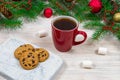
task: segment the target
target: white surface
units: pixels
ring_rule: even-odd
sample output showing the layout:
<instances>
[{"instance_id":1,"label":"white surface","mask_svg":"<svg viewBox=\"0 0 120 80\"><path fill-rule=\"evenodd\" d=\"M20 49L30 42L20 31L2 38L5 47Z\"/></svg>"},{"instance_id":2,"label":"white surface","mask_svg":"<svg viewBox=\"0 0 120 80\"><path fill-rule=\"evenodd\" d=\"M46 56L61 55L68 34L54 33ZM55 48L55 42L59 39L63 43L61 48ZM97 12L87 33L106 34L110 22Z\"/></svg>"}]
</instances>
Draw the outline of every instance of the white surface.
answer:
<instances>
[{"instance_id":1,"label":"white surface","mask_svg":"<svg viewBox=\"0 0 120 80\"><path fill-rule=\"evenodd\" d=\"M0 54L0 72L1 72L7 75L13 79L16 80L52 80L52 78L55 74L61 67L61 66L63 63L62 59L56 55L54 54L50 51L48 51L50 55L48 59L44 62L39 63L39 64L35 69L29 70L24 70L19 63L19 61L14 57L14 53L15 49L21 45L28 43L29 42L22 42L21 40L13 39L15 38L7 40L4 44L0 45L0 50L2 54ZM36 47L35 45L34 47Z\"/></svg>"},{"instance_id":2,"label":"white surface","mask_svg":"<svg viewBox=\"0 0 120 80\"><path fill-rule=\"evenodd\" d=\"M45 18L38 17L38 19L34 22L28 22L24 21L24 24L21 29L13 30L9 30L1 29L0 32L0 43L4 42L7 39L12 36L14 37L18 37L28 41L38 46L40 46L47 49L56 54L60 56L64 61L66 65L66 66L63 67L63 70L62 70L56 75L54 80L120 80L120 42L111 35L107 35L106 37L99 41L93 41L90 39L92 34L93 34L93 31L91 30L86 29L82 28L82 24L80 22L79 30L83 30L87 32L88 36L88 38L86 42L80 45L74 46L72 48L69 52L60 52L56 50L53 44L52 38L51 35L51 23L52 17L47 19ZM90 60L94 61L95 67L95 69L89 69L91 70L81 68L80 66L80 62L84 60ZM109 51L109 53L108 54L103 56L102 55L98 55L94 52L100 47L102 46L103 47L107 47ZM35 33L44 29L48 31L48 33L49 33L47 37L43 38L39 38L35 36ZM1 51L0 54L2 54ZM0 80L2 80L1 78Z\"/></svg>"}]
</instances>

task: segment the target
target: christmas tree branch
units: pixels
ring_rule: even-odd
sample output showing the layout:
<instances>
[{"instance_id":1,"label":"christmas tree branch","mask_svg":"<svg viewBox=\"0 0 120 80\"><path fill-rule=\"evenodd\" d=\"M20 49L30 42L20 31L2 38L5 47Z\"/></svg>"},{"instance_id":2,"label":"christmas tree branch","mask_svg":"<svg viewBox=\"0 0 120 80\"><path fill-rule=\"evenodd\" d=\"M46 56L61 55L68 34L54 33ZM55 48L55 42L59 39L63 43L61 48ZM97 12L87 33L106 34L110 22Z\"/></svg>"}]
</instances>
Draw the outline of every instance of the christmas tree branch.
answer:
<instances>
[{"instance_id":1,"label":"christmas tree branch","mask_svg":"<svg viewBox=\"0 0 120 80\"><path fill-rule=\"evenodd\" d=\"M10 12L11 12L12 16L12 18L8 19L7 17L3 15L4 17L3 16L1 20L0 18L0 25L5 27L6 28L12 28L10 29L14 28L12 29L20 27L22 25L22 21L20 19L24 17L25 18L27 18L27 20L31 21L37 18L38 14L39 16L41 12L45 6L45 2L44 4L43 2L39 0L36 0L31 3L32 7L31 6L30 10L27 10L27 6L29 8L28 1L16 1L18 2L14 1L10 1L12 2L10 4L6 4L4 5L6 9ZM0 9L0 10L4 10L5 9ZM6 12L5 10L4 13ZM6 1L7 3L7 0Z\"/></svg>"},{"instance_id":2,"label":"christmas tree branch","mask_svg":"<svg viewBox=\"0 0 120 80\"><path fill-rule=\"evenodd\" d=\"M107 31L102 29L103 28L99 28L99 30L98 28L92 36L92 39L97 40L102 38L106 35L105 34L109 33Z\"/></svg>"},{"instance_id":3,"label":"christmas tree branch","mask_svg":"<svg viewBox=\"0 0 120 80\"><path fill-rule=\"evenodd\" d=\"M98 29L99 27L103 27L104 25L102 22L98 21L89 21L84 23L86 24L82 27L84 27L88 29Z\"/></svg>"},{"instance_id":4,"label":"christmas tree branch","mask_svg":"<svg viewBox=\"0 0 120 80\"><path fill-rule=\"evenodd\" d=\"M23 25L21 23L23 22L19 20L15 20L11 19L13 20L6 19L2 19L0 22L1 26L4 26L5 28L16 29L21 27L19 26Z\"/></svg>"}]
</instances>

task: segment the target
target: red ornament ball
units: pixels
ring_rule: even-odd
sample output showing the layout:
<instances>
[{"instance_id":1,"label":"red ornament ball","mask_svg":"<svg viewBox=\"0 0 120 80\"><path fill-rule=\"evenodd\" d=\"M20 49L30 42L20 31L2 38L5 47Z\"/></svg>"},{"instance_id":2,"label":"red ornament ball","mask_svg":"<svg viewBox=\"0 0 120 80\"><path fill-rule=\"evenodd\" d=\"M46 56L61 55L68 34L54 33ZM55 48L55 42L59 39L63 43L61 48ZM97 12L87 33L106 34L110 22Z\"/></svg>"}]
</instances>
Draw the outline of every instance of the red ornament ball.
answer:
<instances>
[{"instance_id":1,"label":"red ornament ball","mask_svg":"<svg viewBox=\"0 0 120 80\"><path fill-rule=\"evenodd\" d=\"M46 8L44 11L44 15L46 18L50 18L52 16L53 12L51 8Z\"/></svg>"},{"instance_id":2,"label":"red ornament ball","mask_svg":"<svg viewBox=\"0 0 120 80\"><path fill-rule=\"evenodd\" d=\"M88 5L89 5L92 10L91 11L92 13L96 13L100 12L100 11L102 8L102 4L101 0L91 0Z\"/></svg>"}]
</instances>

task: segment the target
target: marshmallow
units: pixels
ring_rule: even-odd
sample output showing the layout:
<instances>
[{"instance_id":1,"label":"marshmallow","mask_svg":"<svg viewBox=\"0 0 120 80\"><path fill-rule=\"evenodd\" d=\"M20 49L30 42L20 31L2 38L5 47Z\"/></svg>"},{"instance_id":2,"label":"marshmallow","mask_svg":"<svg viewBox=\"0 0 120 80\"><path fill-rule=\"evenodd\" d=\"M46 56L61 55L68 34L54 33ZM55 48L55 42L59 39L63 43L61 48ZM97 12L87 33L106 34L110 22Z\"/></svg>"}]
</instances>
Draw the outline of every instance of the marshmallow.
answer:
<instances>
[{"instance_id":1,"label":"marshmallow","mask_svg":"<svg viewBox=\"0 0 120 80\"><path fill-rule=\"evenodd\" d=\"M84 40L84 37L82 35L78 35L75 37L75 41L78 42Z\"/></svg>"},{"instance_id":2,"label":"marshmallow","mask_svg":"<svg viewBox=\"0 0 120 80\"><path fill-rule=\"evenodd\" d=\"M40 30L42 31L38 31L36 35L41 38L48 36L48 32L45 30Z\"/></svg>"},{"instance_id":3,"label":"marshmallow","mask_svg":"<svg viewBox=\"0 0 120 80\"><path fill-rule=\"evenodd\" d=\"M90 69L94 68L94 66L93 62L89 60L86 60L81 62L81 67L82 67L86 69Z\"/></svg>"},{"instance_id":4,"label":"marshmallow","mask_svg":"<svg viewBox=\"0 0 120 80\"><path fill-rule=\"evenodd\" d=\"M99 47L97 53L97 54L102 55L104 55L108 53L108 49L104 47Z\"/></svg>"}]
</instances>

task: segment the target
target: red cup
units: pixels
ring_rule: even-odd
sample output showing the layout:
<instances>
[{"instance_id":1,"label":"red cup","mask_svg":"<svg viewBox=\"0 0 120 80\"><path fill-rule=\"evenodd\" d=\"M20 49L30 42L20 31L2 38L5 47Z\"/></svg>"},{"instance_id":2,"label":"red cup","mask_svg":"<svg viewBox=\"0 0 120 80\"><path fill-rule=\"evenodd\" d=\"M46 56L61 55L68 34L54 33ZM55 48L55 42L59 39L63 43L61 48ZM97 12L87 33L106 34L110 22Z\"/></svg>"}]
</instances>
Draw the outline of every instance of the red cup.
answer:
<instances>
[{"instance_id":1,"label":"red cup","mask_svg":"<svg viewBox=\"0 0 120 80\"><path fill-rule=\"evenodd\" d=\"M82 31L78 31L79 24L77 20L72 17L68 16L59 16L53 19L51 24L52 28L52 35L54 44L56 49L62 52L64 52L69 51L72 47L73 45L77 45L82 43L86 40L87 36L86 32ZM62 26L58 25L60 26L58 27L57 25L56 27L56 20L58 24L60 21L61 20L63 19L68 20L74 22L75 24L74 28L70 29L66 30L68 29L62 29L58 28L60 27L61 27L61 28L65 26L63 25L67 23L68 22L64 22L64 24L60 25ZM81 41L76 42L75 39L75 38L77 35L81 35L85 38ZM68 25L67 27L69 27Z\"/></svg>"}]
</instances>

